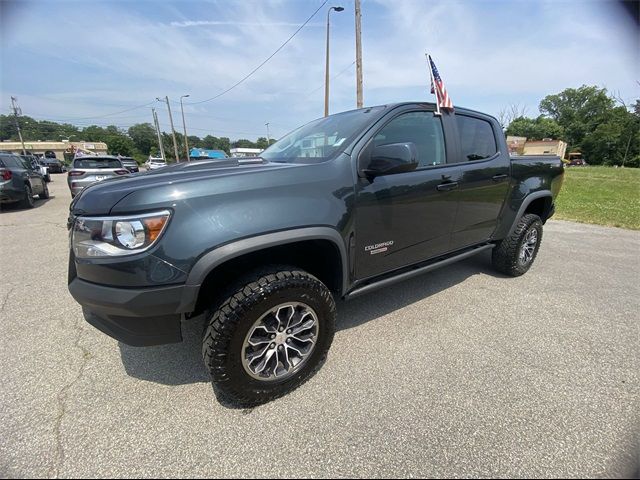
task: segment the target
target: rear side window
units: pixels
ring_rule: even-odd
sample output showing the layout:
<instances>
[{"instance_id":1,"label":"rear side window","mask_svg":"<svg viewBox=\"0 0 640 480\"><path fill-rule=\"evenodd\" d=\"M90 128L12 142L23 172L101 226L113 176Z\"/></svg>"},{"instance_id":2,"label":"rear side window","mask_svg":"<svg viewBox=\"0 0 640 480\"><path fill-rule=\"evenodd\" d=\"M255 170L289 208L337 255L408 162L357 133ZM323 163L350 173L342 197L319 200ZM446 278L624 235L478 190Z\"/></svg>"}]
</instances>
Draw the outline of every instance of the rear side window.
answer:
<instances>
[{"instance_id":1,"label":"rear side window","mask_svg":"<svg viewBox=\"0 0 640 480\"><path fill-rule=\"evenodd\" d=\"M2 162L6 168L17 168L24 169L25 167L22 162L22 161L17 158L18 157L8 156L4 156L6 157L2 157Z\"/></svg>"},{"instance_id":2,"label":"rear side window","mask_svg":"<svg viewBox=\"0 0 640 480\"><path fill-rule=\"evenodd\" d=\"M419 111L402 114L392 120L375 135L374 142L375 146L397 143L404 143L411 142L415 144L418 154L419 168L443 164L446 160L444 137L440 118L435 116L432 112Z\"/></svg>"},{"instance_id":3,"label":"rear side window","mask_svg":"<svg viewBox=\"0 0 640 480\"><path fill-rule=\"evenodd\" d=\"M81 159L76 159L74 162L74 168L96 169L103 168L121 168L122 166L121 162L117 159L105 158L85 157Z\"/></svg>"},{"instance_id":4,"label":"rear side window","mask_svg":"<svg viewBox=\"0 0 640 480\"><path fill-rule=\"evenodd\" d=\"M496 143L494 133L491 124L485 120L461 115L456 115L456 119L460 140L462 161L470 161L486 159L491 157L497 153Z\"/></svg>"}]
</instances>

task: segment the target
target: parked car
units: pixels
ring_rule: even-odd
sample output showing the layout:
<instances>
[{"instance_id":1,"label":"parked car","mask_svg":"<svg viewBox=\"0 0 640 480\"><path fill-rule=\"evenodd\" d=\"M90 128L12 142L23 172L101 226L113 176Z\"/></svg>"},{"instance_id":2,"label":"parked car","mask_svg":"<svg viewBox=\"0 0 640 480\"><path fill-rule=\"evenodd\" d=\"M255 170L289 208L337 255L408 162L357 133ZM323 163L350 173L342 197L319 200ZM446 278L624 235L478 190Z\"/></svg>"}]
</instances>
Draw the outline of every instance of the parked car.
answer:
<instances>
[{"instance_id":1,"label":"parked car","mask_svg":"<svg viewBox=\"0 0 640 480\"><path fill-rule=\"evenodd\" d=\"M587 166L587 163L583 157L581 152L572 152L570 153L569 153L567 161L565 162L566 166Z\"/></svg>"},{"instance_id":2,"label":"parked car","mask_svg":"<svg viewBox=\"0 0 640 480\"><path fill-rule=\"evenodd\" d=\"M49 193L47 184L43 176L26 161L19 156L12 154L0 153L0 204L17 203L22 208L32 208L34 205L34 195L38 195L39 199L45 199L49 198Z\"/></svg>"},{"instance_id":3,"label":"parked car","mask_svg":"<svg viewBox=\"0 0 640 480\"><path fill-rule=\"evenodd\" d=\"M132 173L139 172L139 168L138 164L136 160L130 157L118 157L121 161L124 167Z\"/></svg>"},{"instance_id":4,"label":"parked car","mask_svg":"<svg viewBox=\"0 0 640 480\"><path fill-rule=\"evenodd\" d=\"M32 155L20 155L21 158L27 162L31 167L33 169L40 172L40 173L44 178L46 182L50 182L51 178L47 167L41 163L41 161L36 157Z\"/></svg>"},{"instance_id":5,"label":"parked car","mask_svg":"<svg viewBox=\"0 0 640 480\"><path fill-rule=\"evenodd\" d=\"M63 164L57 158L53 157L53 158L44 156L41 160L41 164L47 168L49 173L63 173L64 169L63 168Z\"/></svg>"},{"instance_id":6,"label":"parked car","mask_svg":"<svg viewBox=\"0 0 640 480\"><path fill-rule=\"evenodd\" d=\"M102 181L108 178L122 175L126 175L130 173L118 158L113 156L85 156L74 159L72 168L68 172L67 178L72 198L89 185L93 183Z\"/></svg>"},{"instance_id":7,"label":"parked car","mask_svg":"<svg viewBox=\"0 0 640 480\"><path fill-rule=\"evenodd\" d=\"M464 108L436 116L434 105L418 102L359 109L318 119L285 136L256 157L174 164L158 171L91 186L72 202L70 209L71 242L68 290L82 306L87 322L126 344L142 346L182 341L181 322L204 315L207 324L201 343L204 361L218 390L237 405L252 406L278 397L299 386L322 366L335 332L336 298L350 299L483 252L492 252L493 268L509 276L521 276L531 268L540 247L544 223L553 215L564 172L560 158L553 156L510 157L501 125L495 118ZM394 332L387 332L391 354Z\"/></svg>"},{"instance_id":8,"label":"parked car","mask_svg":"<svg viewBox=\"0 0 640 480\"><path fill-rule=\"evenodd\" d=\"M146 163L145 164L147 170L155 170L164 167L168 166L167 165L166 161L161 158L158 158L150 157Z\"/></svg>"}]
</instances>

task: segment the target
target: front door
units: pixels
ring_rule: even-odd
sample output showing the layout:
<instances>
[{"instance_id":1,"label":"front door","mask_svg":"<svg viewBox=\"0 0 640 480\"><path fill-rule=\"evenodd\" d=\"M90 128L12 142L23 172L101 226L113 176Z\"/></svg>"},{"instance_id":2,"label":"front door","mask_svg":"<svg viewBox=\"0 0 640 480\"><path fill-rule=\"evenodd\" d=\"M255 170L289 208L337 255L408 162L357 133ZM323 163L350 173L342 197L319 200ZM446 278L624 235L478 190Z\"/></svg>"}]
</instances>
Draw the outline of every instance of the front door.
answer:
<instances>
[{"instance_id":1,"label":"front door","mask_svg":"<svg viewBox=\"0 0 640 480\"><path fill-rule=\"evenodd\" d=\"M375 146L388 144L412 142L416 147L419 163L415 171L377 176L372 179L360 178L356 186L356 235L355 272L357 280L374 276L428 259L446 252L450 249L450 236L454 223L457 204L457 191L441 186L456 180L455 167L446 165L446 147L441 118L434 115L433 111L422 109L417 111L407 111L392 118L374 134L360 155L368 155Z\"/></svg>"}]
</instances>

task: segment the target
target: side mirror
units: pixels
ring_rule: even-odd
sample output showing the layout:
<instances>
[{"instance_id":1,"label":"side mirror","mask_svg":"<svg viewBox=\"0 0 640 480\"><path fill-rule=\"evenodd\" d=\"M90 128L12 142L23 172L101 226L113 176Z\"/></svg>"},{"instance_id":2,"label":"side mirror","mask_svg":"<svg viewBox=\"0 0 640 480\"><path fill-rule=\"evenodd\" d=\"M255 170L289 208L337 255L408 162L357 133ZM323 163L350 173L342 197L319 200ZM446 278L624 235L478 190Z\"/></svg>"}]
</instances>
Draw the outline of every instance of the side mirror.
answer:
<instances>
[{"instance_id":1,"label":"side mirror","mask_svg":"<svg viewBox=\"0 0 640 480\"><path fill-rule=\"evenodd\" d=\"M398 143L375 146L371 151L369 164L362 169L361 173L368 178L371 179L376 176L408 172L416 169L418 165L417 154L417 149L414 143L410 142Z\"/></svg>"}]
</instances>

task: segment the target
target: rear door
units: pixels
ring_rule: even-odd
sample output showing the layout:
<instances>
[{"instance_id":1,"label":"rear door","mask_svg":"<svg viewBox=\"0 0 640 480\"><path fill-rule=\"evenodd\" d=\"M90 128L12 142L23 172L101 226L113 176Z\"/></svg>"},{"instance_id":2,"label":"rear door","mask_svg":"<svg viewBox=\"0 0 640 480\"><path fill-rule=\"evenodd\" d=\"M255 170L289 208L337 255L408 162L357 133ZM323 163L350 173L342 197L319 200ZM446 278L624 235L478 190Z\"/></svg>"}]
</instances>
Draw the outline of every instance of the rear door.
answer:
<instances>
[{"instance_id":1,"label":"rear door","mask_svg":"<svg viewBox=\"0 0 640 480\"><path fill-rule=\"evenodd\" d=\"M38 170L34 168L30 161L21 157L16 157L21 166L24 171L24 175L27 177L33 193L38 194L42 193L44 189L44 181Z\"/></svg>"},{"instance_id":2,"label":"rear door","mask_svg":"<svg viewBox=\"0 0 640 480\"><path fill-rule=\"evenodd\" d=\"M508 152L502 152L498 147L505 142L498 141L498 135L503 135L502 131L497 130L497 124L489 117L473 113L455 112L453 129L457 131L457 149L448 159L454 163L459 174L458 209L451 237L451 249L455 250L488 240L497 227L500 214L509 188L510 160Z\"/></svg>"}]
</instances>

